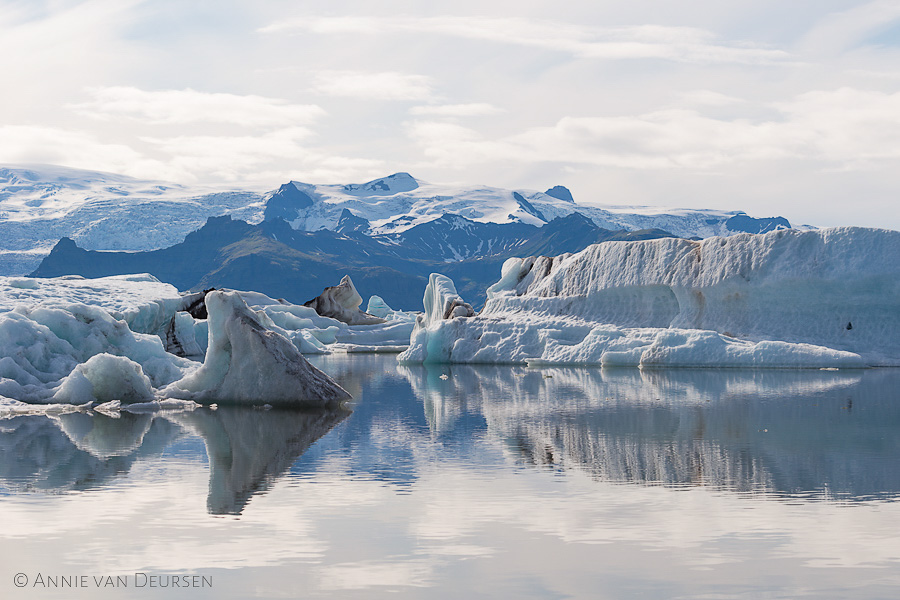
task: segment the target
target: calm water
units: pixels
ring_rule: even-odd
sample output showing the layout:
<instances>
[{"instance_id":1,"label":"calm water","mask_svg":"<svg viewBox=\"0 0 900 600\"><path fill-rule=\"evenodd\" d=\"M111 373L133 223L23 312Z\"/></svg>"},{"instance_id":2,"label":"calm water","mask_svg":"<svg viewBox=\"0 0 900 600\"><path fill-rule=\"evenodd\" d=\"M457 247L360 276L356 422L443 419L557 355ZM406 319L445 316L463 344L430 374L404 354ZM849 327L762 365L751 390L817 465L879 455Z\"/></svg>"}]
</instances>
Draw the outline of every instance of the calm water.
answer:
<instances>
[{"instance_id":1,"label":"calm water","mask_svg":"<svg viewBox=\"0 0 900 600\"><path fill-rule=\"evenodd\" d=\"M0 597L8 598L711 598L900 598L900 371L825 372L665 371L450 366L402 367L390 356L358 355L315 358L357 399L351 413L226 409L155 415L20 417L0 422Z\"/></svg>"}]
</instances>

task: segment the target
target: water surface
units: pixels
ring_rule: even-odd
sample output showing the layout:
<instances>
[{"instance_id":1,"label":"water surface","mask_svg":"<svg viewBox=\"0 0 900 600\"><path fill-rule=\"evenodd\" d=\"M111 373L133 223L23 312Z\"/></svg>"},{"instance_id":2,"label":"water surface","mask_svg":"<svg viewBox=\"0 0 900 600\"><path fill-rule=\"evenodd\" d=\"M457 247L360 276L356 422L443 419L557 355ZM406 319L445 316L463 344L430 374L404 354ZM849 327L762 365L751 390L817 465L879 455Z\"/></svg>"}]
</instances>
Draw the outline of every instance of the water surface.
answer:
<instances>
[{"instance_id":1,"label":"water surface","mask_svg":"<svg viewBox=\"0 0 900 600\"><path fill-rule=\"evenodd\" d=\"M896 370L836 371L655 371L493 366L397 366L393 356L335 355L313 359L355 396L352 411L293 411L238 408L155 414L24 416L0 421L0 589L4 598L355 598L895 598L900 596L900 373ZM84 575L129 585L66 587L47 585L49 577ZM211 586L174 589L167 576L202 575ZM136 573L171 586L152 588ZM28 577L25 587L15 587L17 573Z\"/></svg>"}]
</instances>

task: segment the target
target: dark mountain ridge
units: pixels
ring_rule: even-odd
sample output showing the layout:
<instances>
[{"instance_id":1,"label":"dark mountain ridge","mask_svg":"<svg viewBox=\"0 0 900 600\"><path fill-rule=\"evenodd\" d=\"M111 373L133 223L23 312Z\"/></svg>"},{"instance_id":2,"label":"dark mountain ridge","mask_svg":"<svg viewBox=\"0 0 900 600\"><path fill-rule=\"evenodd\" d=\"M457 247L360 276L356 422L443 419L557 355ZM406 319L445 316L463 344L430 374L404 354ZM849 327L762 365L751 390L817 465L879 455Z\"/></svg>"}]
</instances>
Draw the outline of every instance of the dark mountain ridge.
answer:
<instances>
[{"instance_id":1,"label":"dark mountain ridge","mask_svg":"<svg viewBox=\"0 0 900 600\"><path fill-rule=\"evenodd\" d=\"M370 236L348 228L342 232L324 230L309 232L296 230L279 217L254 225L227 217L211 217L202 228L189 234L182 243L160 250L144 252L112 252L83 250L68 238L62 238L32 274L35 278L74 275L93 277L146 272L184 291L221 287L258 291L299 304L319 295L324 287L336 284L343 275L350 275L362 296L380 295L391 307L408 310L421 309L421 299L429 273L442 272L455 279L461 295L475 305L483 304L486 287L498 280L502 263L511 256L552 255L579 251L591 244L611 240L632 240L672 236L660 230L633 232L603 230L578 213L553 220L542 228L519 223L500 224L475 222L456 215L446 215L398 234Z\"/></svg>"}]
</instances>

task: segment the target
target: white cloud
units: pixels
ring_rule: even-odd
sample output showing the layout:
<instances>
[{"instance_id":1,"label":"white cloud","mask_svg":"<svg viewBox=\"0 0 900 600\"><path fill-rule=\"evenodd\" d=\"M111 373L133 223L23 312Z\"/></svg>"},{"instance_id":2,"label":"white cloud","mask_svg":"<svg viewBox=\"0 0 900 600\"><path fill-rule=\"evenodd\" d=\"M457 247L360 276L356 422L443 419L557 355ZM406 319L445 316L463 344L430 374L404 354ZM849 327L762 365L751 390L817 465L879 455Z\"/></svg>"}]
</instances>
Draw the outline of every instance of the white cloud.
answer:
<instances>
[{"instance_id":1,"label":"white cloud","mask_svg":"<svg viewBox=\"0 0 900 600\"><path fill-rule=\"evenodd\" d=\"M90 170L106 171L138 177L168 179L174 174L163 162L148 158L127 144L102 142L90 133L51 127L6 125L0 127L0 139L4 140L0 148L0 163L35 163L54 164Z\"/></svg>"},{"instance_id":2,"label":"white cloud","mask_svg":"<svg viewBox=\"0 0 900 600\"><path fill-rule=\"evenodd\" d=\"M709 32L699 28L647 25L613 28L589 27L547 20L503 17L476 17L443 16L439 17L304 17L280 21L262 28L261 32L304 31L321 34L436 34L540 48L568 53L578 57L600 59L659 59L692 63L776 64L790 61L791 55L783 50L745 43L723 43Z\"/></svg>"},{"instance_id":3,"label":"white cloud","mask_svg":"<svg viewBox=\"0 0 900 600\"><path fill-rule=\"evenodd\" d=\"M717 92L709 90L694 90L678 94L681 101L688 105L697 106L705 106L716 107L729 106L744 103L742 99Z\"/></svg>"},{"instance_id":4,"label":"white cloud","mask_svg":"<svg viewBox=\"0 0 900 600\"><path fill-rule=\"evenodd\" d=\"M634 169L709 169L743 161L791 159L826 162L845 169L866 168L874 162L900 159L900 93L892 94L843 88L838 90L810 92L771 106L783 117L778 120L756 121L745 118L718 119L707 116L697 110L671 109L624 117L564 117L552 126L530 128L517 134L497 139L487 139L475 130L458 125L432 121L414 121L407 126L410 137L422 147L425 154L439 164L456 168L491 161L554 162Z\"/></svg>"},{"instance_id":5,"label":"white cloud","mask_svg":"<svg viewBox=\"0 0 900 600\"><path fill-rule=\"evenodd\" d=\"M284 100L251 95L238 95L223 93L205 93L189 89L152 91L143 90L133 87L116 86L90 89L91 101L69 106L82 115L103 119L128 118L155 124L182 124L200 122L225 123L245 126L276 127L306 125L325 115L325 111L317 105L291 104Z\"/></svg>"},{"instance_id":6,"label":"white cloud","mask_svg":"<svg viewBox=\"0 0 900 600\"><path fill-rule=\"evenodd\" d=\"M429 99L432 95L433 82L430 77L420 75L395 72L379 72L339 71L321 71L316 74L313 87L317 92L327 95L379 100L419 101Z\"/></svg>"},{"instance_id":7,"label":"white cloud","mask_svg":"<svg viewBox=\"0 0 900 600\"><path fill-rule=\"evenodd\" d=\"M409 111L411 115L418 116L457 117L463 117L486 116L498 114L504 112L503 110L487 103L468 103L466 104L426 105L412 107Z\"/></svg>"},{"instance_id":8,"label":"white cloud","mask_svg":"<svg viewBox=\"0 0 900 600\"><path fill-rule=\"evenodd\" d=\"M206 180L242 183L269 183L296 179L318 182L327 181L344 182L360 176L372 178L383 174L384 162L379 159L346 157L309 143L312 132L304 128L295 127L276 130L257 135L227 136L188 135L166 138L142 138L156 150L168 157L166 162L172 170L183 174L182 178L201 173Z\"/></svg>"},{"instance_id":9,"label":"white cloud","mask_svg":"<svg viewBox=\"0 0 900 600\"><path fill-rule=\"evenodd\" d=\"M808 52L823 53L833 53L843 51L865 41L867 37L879 33L900 19L900 4L894 0L876 0L844 11L831 13L820 19L801 41L799 46Z\"/></svg>"}]
</instances>

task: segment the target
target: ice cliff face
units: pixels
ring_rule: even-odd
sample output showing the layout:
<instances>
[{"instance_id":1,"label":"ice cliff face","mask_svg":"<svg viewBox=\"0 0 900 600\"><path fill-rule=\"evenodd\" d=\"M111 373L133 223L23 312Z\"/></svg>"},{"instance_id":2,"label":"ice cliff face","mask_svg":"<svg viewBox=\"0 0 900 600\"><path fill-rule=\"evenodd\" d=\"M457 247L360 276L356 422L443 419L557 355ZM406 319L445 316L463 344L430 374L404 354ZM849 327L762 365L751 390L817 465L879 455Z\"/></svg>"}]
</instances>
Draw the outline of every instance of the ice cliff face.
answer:
<instances>
[{"instance_id":1,"label":"ice cliff face","mask_svg":"<svg viewBox=\"0 0 900 600\"><path fill-rule=\"evenodd\" d=\"M441 362L542 362L658 366L850 366L900 364L900 232L855 227L803 232L789 230L760 235L740 235L697 242L675 239L597 244L577 254L507 260L500 281L489 289L487 305L478 317L461 326L464 330L452 336L447 325L438 322L430 330L436 337L451 336L430 346L445 349L430 359ZM403 358L411 360L423 352L414 344Z\"/></svg>"}]
</instances>

